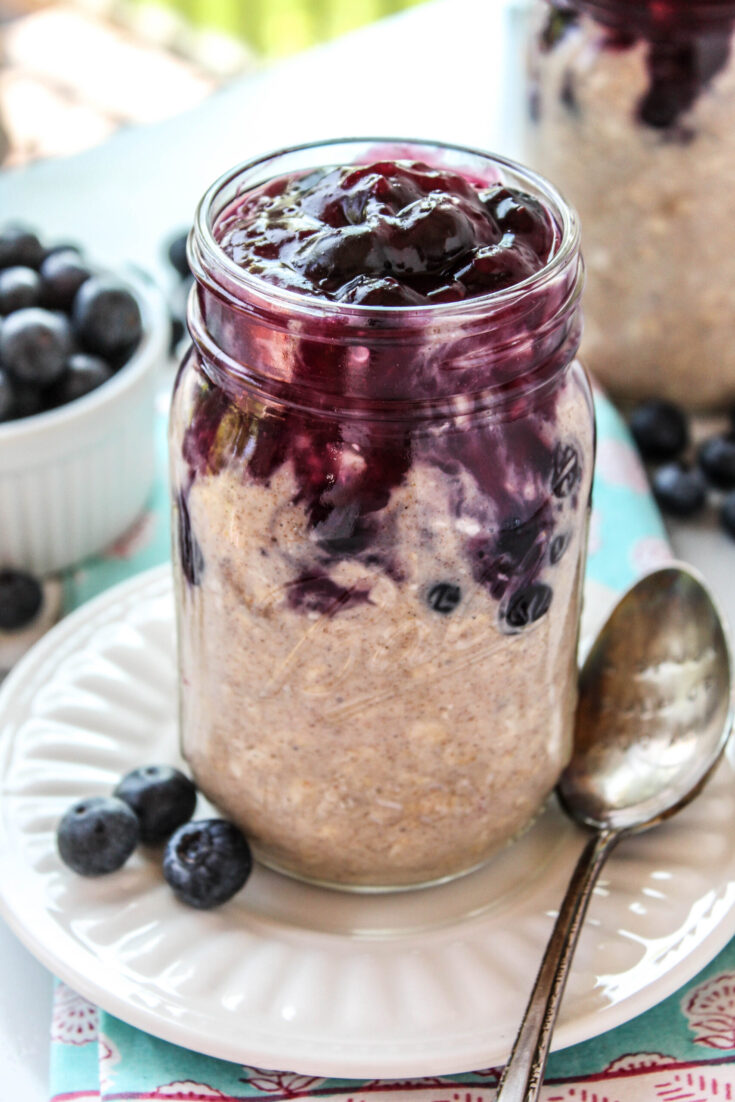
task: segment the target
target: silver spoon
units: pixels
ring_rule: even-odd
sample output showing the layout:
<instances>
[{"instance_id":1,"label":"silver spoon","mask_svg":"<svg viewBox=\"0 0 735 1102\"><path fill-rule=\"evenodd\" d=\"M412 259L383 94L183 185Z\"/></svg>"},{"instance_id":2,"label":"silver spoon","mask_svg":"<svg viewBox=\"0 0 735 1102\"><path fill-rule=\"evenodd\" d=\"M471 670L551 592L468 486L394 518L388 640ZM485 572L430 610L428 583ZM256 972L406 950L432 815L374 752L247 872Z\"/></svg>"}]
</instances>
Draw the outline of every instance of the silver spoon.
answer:
<instances>
[{"instance_id":1,"label":"silver spoon","mask_svg":"<svg viewBox=\"0 0 735 1102\"><path fill-rule=\"evenodd\" d=\"M572 759L557 789L563 807L579 823L594 830L579 859L562 904L497 1095L496 1102L533 1102L539 1095L556 1016L587 905L603 863L621 837L653 827L689 802L701 789L724 749L732 725L731 660L723 623L709 591L693 571L678 564L662 568L639 581L620 600L589 653L581 673Z\"/></svg>"}]
</instances>

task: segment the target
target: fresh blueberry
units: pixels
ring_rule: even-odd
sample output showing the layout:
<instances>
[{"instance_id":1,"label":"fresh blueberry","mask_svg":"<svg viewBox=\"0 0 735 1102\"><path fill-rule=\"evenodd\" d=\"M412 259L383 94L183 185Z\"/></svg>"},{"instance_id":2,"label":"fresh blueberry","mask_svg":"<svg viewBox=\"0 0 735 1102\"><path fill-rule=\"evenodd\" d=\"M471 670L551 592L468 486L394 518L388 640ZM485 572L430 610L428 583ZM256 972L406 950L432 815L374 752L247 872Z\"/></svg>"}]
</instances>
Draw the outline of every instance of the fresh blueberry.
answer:
<instances>
[{"instance_id":1,"label":"fresh blueberry","mask_svg":"<svg viewBox=\"0 0 735 1102\"><path fill-rule=\"evenodd\" d=\"M204 568L204 561L201 549L192 528L186 495L181 492L178 497L178 530L180 561L183 572L189 584L193 586L199 584Z\"/></svg>"},{"instance_id":2,"label":"fresh blueberry","mask_svg":"<svg viewBox=\"0 0 735 1102\"><path fill-rule=\"evenodd\" d=\"M84 345L91 351L107 358L132 349L140 340L142 333L142 320L137 301L131 293L112 279L105 277L91 277L82 284L74 299L73 316L74 327Z\"/></svg>"},{"instance_id":3,"label":"fresh blueberry","mask_svg":"<svg viewBox=\"0 0 735 1102\"><path fill-rule=\"evenodd\" d=\"M73 344L71 329L64 316L36 307L30 307L15 312L5 319L0 334L0 357L5 367L18 381L38 386L47 386L56 381L62 373Z\"/></svg>"},{"instance_id":4,"label":"fresh blueberry","mask_svg":"<svg viewBox=\"0 0 735 1102\"><path fill-rule=\"evenodd\" d=\"M512 629L519 630L538 620L548 612L552 601L553 593L551 587L542 583L533 583L516 592L511 598L505 613L505 620Z\"/></svg>"},{"instance_id":5,"label":"fresh blueberry","mask_svg":"<svg viewBox=\"0 0 735 1102\"><path fill-rule=\"evenodd\" d=\"M139 826L137 817L126 803L116 797L89 797L77 801L62 818L57 829L57 847L62 860L74 871L85 876L97 876L117 870L127 861L139 841Z\"/></svg>"},{"instance_id":6,"label":"fresh blueberry","mask_svg":"<svg viewBox=\"0 0 735 1102\"><path fill-rule=\"evenodd\" d=\"M180 826L190 819L194 811L197 797L194 783L177 769L164 765L152 765L134 770L125 775L116 787L113 794L130 806L138 818L140 826L140 840L146 844L155 845L164 841Z\"/></svg>"},{"instance_id":7,"label":"fresh blueberry","mask_svg":"<svg viewBox=\"0 0 735 1102\"><path fill-rule=\"evenodd\" d=\"M0 315L6 316L18 310L37 305L40 299L41 285L38 273L32 268L16 266L0 270Z\"/></svg>"},{"instance_id":8,"label":"fresh blueberry","mask_svg":"<svg viewBox=\"0 0 735 1102\"><path fill-rule=\"evenodd\" d=\"M10 420L14 417L14 413L15 399L13 385L7 373L0 368L0 423Z\"/></svg>"},{"instance_id":9,"label":"fresh blueberry","mask_svg":"<svg viewBox=\"0 0 735 1102\"><path fill-rule=\"evenodd\" d=\"M183 232L178 234L168 243L167 254L170 263L182 279L188 277L191 273L188 261L187 250L188 232Z\"/></svg>"},{"instance_id":10,"label":"fresh blueberry","mask_svg":"<svg viewBox=\"0 0 735 1102\"><path fill-rule=\"evenodd\" d=\"M568 534L559 534L553 537L549 551L549 557L552 565L556 565L561 559L569 544L569 535Z\"/></svg>"},{"instance_id":11,"label":"fresh blueberry","mask_svg":"<svg viewBox=\"0 0 735 1102\"><path fill-rule=\"evenodd\" d=\"M48 390L45 395L47 404L51 407L63 405L82 397L94 390L113 376L112 368L100 358L86 353L73 353L68 359L63 374Z\"/></svg>"},{"instance_id":12,"label":"fresh blueberry","mask_svg":"<svg viewBox=\"0 0 735 1102\"><path fill-rule=\"evenodd\" d=\"M70 310L79 289L92 273L75 250L68 249L55 251L46 257L41 266L42 294L44 305L53 309Z\"/></svg>"},{"instance_id":13,"label":"fresh blueberry","mask_svg":"<svg viewBox=\"0 0 735 1102\"><path fill-rule=\"evenodd\" d=\"M437 582L430 587L427 594L427 603L432 610L444 615L451 613L460 603L462 594L460 586L449 582Z\"/></svg>"},{"instance_id":14,"label":"fresh blueberry","mask_svg":"<svg viewBox=\"0 0 735 1102\"><path fill-rule=\"evenodd\" d=\"M535 517L523 523L517 516L505 522L492 540L480 536L471 543L469 549L473 564L473 572L476 580L488 587L492 596L497 600L503 597L513 579L533 571L544 556L548 533L542 517Z\"/></svg>"},{"instance_id":15,"label":"fresh blueberry","mask_svg":"<svg viewBox=\"0 0 735 1102\"><path fill-rule=\"evenodd\" d=\"M664 461L676 458L687 446L689 437L687 419L679 407L667 400L653 399L638 405L631 413L629 423L631 432L642 456L646 459L654 461Z\"/></svg>"},{"instance_id":16,"label":"fresh blueberry","mask_svg":"<svg viewBox=\"0 0 735 1102\"><path fill-rule=\"evenodd\" d=\"M660 468L655 473L652 480L652 486L655 498L662 510L666 513L681 517L692 516L704 507L706 496L706 484L700 471L695 468L685 468L677 463L670 463Z\"/></svg>"},{"instance_id":17,"label":"fresh blueberry","mask_svg":"<svg viewBox=\"0 0 735 1102\"><path fill-rule=\"evenodd\" d=\"M725 495L722 501L720 511L720 522L725 531L732 537L735 538L735 491L731 491Z\"/></svg>"},{"instance_id":18,"label":"fresh blueberry","mask_svg":"<svg viewBox=\"0 0 735 1102\"><path fill-rule=\"evenodd\" d=\"M82 255L82 250L80 246L75 243L70 241L60 242L44 249L43 258L42 262L52 255L59 252L72 252L80 256Z\"/></svg>"},{"instance_id":19,"label":"fresh blueberry","mask_svg":"<svg viewBox=\"0 0 735 1102\"><path fill-rule=\"evenodd\" d=\"M252 857L248 843L241 831L232 823L219 819L193 821L180 827L168 841L163 858L163 874L179 900L198 909L210 909L227 901L243 887L252 869Z\"/></svg>"},{"instance_id":20,"label":"fresh blueberry","mask_svg":"<svg viewBox=\"0 0 735 1102\"><path fill-rule=\"evenodd\" d=\"M560 499L570 495L581 478L581 466L577 450L573 445L560 443L555 448L552 460L552 469L551 484L554 495Z\"/></svg>"},{"instance_id":21,"label":"fresh blueberry","mask_svg":"<svg viewBox=\"0 0 735 1102\"><path fill-rule=\"evenodd\" d=\"M20 226L6 226L0 233L0 269L16 266L35 268L39 267L44 255L44 250L37 236L29 230Z\"/></svg>"},{"instance_id":22,"label":"fresh blueberry","mask_svg":"<svg viewBox=\"0 0 735 1102\"><path fill-rule=\"evenodd\" d=\"M727 490L735 488L735 436L716 436L703 442L698 451L698 462L709 483L717 488Z\"/></svg>"},{"instance_id":23,"label":"fresh blueberry","mask_svg":"<svg viewBox=\"0 0 735 1102\"><path fill-rule=\"evenodd\" d=\"M32 622L40 610L43 600L43 590L38 580L27 572L11 568L0 569L0 630L9 631L20 630Z\"/></svg>"}]
</instances>

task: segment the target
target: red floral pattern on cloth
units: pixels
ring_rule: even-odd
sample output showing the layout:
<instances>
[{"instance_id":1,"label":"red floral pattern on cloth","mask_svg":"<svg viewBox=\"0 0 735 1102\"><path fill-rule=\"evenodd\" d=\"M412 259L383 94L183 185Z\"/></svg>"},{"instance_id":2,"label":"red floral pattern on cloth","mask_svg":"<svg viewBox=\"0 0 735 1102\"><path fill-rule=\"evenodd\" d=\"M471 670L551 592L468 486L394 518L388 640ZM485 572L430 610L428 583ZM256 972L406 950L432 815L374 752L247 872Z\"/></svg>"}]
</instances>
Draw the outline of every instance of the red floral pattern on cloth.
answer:
<instances>
[{"instance_id":1,"label":"red floral pattern on cloth","mask_svg":"<svg viewBox=\"0 0 735 1102\"><path fill-rule=\"evenodd\" d=\"M53 1041L65 1044L82 1045L98 1042L98 1008L67 986L60 983L55 995L51 1034Z\"/></svg>"},{"instance_id":2,"label":"red floral pattern on cloth","mask_svg":"<svg viewBox=\"0 0 735 1102\"><path fill-rule=\"evenodd\" d=\"M709 980L694 989L683 1003L682 1008L694 1036L695 1043L711 1048L722 1050L730 1050L735 1048L735 973L723 973Z\"/></svg>"},{"instance_id":3,"label":"red floral pattern on cloth","mask_svg":"<svg viewBox=\"0 0 735 1102\"><path fill-rule=\"evenodd\" d=\"M284 1099L299 1097L314 1091L315 1087L324 1082L323 1078L305 1076L294 1073L285 1073L245 1066L243 1070L247 1073L247 1085L266 1094L275 1094Z\"/></svg>"},{"instance_id":4,"label":"red floral pattern on cloth","mask_svg":"<svg viewBox=\"0 0 735 1102\"><path fill-rule=\"evenodd\" d=\"M229 1097L217 1089L204 1084L188 1081L184 1082L173 1082L162 1086L156 1091L148 1096L152 1100L166 1100L166 1102L206 1102L220 1100L227 1101Z\"/></svg>"},{"instance_id":5,"label":"red floral pattern on cloth","mask_svg":"<svg viewBox=\"0 0 735 1102\"><path fill-rule=\"evenodd\" d=\"M609 1072L563 1083L545 1085L541 1094L541 1102L660 1102L720 1102L735 1099L735 1066L728 1064L720 1066L676 1063L647 1070L632 1068L627 1071Z\"/></svg>"}]
</instances>

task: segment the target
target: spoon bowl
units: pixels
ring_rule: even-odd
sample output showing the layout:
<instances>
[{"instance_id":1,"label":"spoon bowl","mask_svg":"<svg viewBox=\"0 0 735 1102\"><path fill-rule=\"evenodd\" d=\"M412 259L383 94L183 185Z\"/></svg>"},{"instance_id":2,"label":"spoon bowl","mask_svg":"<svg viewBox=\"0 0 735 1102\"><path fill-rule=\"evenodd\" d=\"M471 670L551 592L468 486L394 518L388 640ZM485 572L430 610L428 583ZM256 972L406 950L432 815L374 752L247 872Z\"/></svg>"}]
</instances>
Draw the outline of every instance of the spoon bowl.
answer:
<instances>
[{"instance_id":1,"label":"spoon bowl","mask_svg":"<svg viewBox=\"0 0 735 1102\"><path fill-rule=\"evenodd\" d=\"M627 831L647 829L683 806L696 795L722 752L732 724L729 647L721 619L706 587L692 570L670 565L643 578L618 603L590 651L580 675L573 758L560 781L557 792L566 811L580 823L594 828Z\"/></svg>"},{"instance_id":2,"label":"spoon bowl","mask_svg":"<svg viewBox=\"0 0 735 1102\"><path fill-rule=\"evenodd\" d=\"M621 598L590 651L581 673L572 758L558 785L559 802L572 818L593 831L578 861L557 918L514 1047L500 1083L496 1102L535 1102L540 1093L551 1037L571 960L594 885L605 861L621 837L652 827L685 805L700 791L724 750L733 722L730 651L722 619L707 588L695 571L674 563L643 578Z\"/></svg>"}]
</instances>

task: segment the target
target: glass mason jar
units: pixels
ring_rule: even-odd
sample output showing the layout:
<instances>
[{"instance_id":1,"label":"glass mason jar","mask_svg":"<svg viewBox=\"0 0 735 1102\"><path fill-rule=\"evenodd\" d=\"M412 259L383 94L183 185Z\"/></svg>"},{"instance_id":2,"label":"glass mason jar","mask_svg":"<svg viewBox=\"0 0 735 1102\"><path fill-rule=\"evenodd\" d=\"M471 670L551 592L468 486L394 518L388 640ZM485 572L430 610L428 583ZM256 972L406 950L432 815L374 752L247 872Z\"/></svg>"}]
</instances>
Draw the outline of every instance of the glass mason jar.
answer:
<instances>
[{"instance_id":1,"label":"glass mason jar","mask_svg":"<svg viewBox=\"0 0 735 1102\"><path fill-rule=\"evenodd\" d=\"M239 823L265 864L317 883L376 890L435 882L471 870L529 824L551 791L570 754L580 593L593 459L593 410L586 376L575 357L580 335L581 263L576 219L552 186L518 166L473 151L423 143L380 146L380 157L420 159L487 183L502 180L538 197L554 216L558 236L552 260L522 284L460 303L411 307L351 306L271 285L234 264L217 244L217 225L238 196L278 176L375 160L373 142L352 141L292 149L236 169L213 185L199 208L189 252L197 283L188 314L193 343L175 384L170 437L183 751L199 786L224 815Z\"/></svg>"},{"instance_id":2,"label":"glass mason jar","mask_svg":"<svg viewBox=\"0 0 735 1102\"><path fill-rule=\"evenodd\" d=\"M587 365L611 392L623 398L667 397L691 407L712 408L732 403L735 398L735 346L731 326L735 313L735 249L729 235L735 221L735 54L732 49L735 3L724 0L539 0L532 23L531 72L526 157L560 187L580 213L587 275L584 352Z\"/></svg>"}]
</instances>

